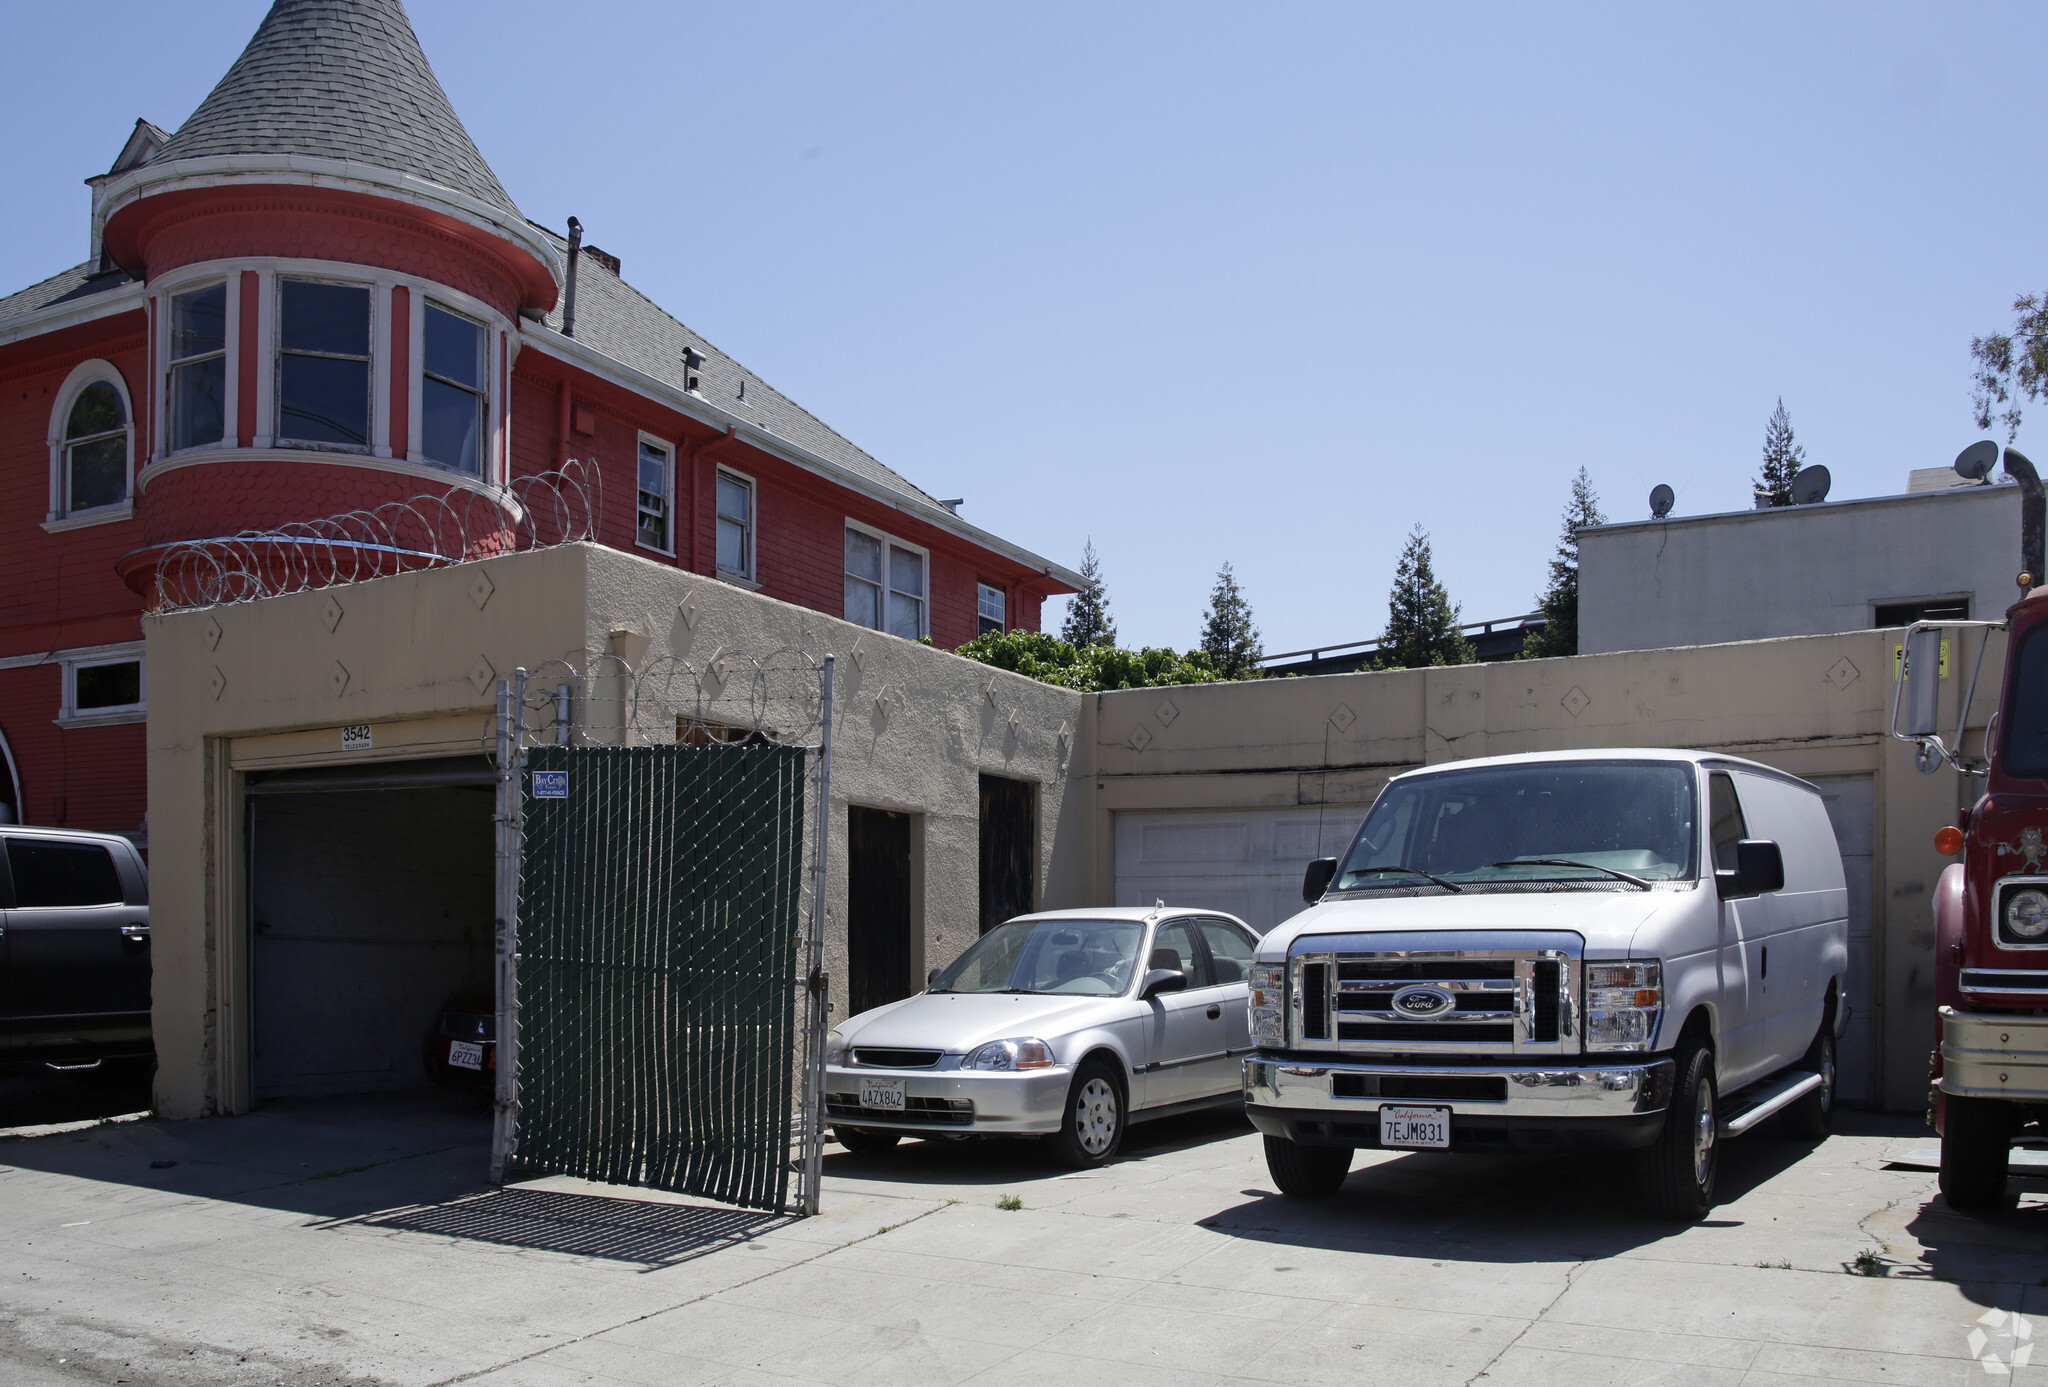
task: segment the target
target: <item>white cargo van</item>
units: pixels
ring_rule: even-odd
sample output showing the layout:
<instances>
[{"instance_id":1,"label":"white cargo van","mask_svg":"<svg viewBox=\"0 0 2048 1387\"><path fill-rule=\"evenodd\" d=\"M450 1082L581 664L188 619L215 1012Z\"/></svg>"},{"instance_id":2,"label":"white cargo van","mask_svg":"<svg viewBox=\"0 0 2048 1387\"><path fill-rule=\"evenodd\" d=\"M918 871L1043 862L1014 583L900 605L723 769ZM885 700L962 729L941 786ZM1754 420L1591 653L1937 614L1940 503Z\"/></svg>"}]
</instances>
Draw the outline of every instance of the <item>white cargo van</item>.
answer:
<instances>
[{"instance_id":1,"label":"white cargo van","mask_svg":"<svg viewBox=\"0 0 2048 1387\"><path fill-rule=\"evenodd\" d=\"M1755 762L1700 753L1629 749L1488 758L1410 772L1388 782L1344 858L1312 862L1303 887L1309 907L1261 940L1250 982L1253 1055L1245 1067L1245 1097L1277 1185L1290 1196L1327 1196L1344 1181L1355 1149L1433 1149L1504 1154L1629 1149L1639 1152L1643 1196L1656 1213L1697 1219L1713 1204L1718 1144L1772 1117L1803 1136L1825 1136L1834 1097L1836 1039L1848 1018L1846 892L1838 848L1820 794L1805 782Z\"/></svg>"}]
</instances>

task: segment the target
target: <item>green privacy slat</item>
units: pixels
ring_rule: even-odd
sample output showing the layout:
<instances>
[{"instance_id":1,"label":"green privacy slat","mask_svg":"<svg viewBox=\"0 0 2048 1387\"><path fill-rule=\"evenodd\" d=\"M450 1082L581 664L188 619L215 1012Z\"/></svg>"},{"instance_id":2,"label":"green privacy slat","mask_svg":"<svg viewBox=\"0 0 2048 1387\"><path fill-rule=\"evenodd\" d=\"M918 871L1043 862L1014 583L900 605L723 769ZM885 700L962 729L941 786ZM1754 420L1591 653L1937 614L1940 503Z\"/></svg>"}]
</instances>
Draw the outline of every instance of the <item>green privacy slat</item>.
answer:
<instances>
[{"instance_id":1,"label":"green privacy slat","mask_svg":"<svg viewBox=\"0 0 2048 1387\"><path fill-rule=\"evenodd\" d=\"M611 1183L652 1186L764 1209L788 1205L797 1029L799 916L804 853L807 750L787 746L610 748L543 746L530 749L521 776L516 1157L522 1164ZM566 797L536 798L534 776L566 772Z\"/></svg>"}]
</instances>

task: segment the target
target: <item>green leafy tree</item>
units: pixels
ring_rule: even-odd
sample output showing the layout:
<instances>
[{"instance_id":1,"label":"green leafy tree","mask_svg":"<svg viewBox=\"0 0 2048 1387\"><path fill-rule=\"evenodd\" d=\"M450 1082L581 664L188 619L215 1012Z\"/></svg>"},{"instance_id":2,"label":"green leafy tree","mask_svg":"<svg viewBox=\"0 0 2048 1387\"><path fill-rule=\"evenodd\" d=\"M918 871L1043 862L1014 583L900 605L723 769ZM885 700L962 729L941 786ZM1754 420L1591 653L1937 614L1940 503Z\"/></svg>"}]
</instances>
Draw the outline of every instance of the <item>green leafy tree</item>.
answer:
<instances>
[{"instance_id":1,"label":"green leafy tree","mask_svg":"<svg viewBox=\"0 0 2048 1387\"><path fill-rule=\"evenodd\" d=\"M1991 429L1994 419L2006 426L2008 444L2015 440L2022 416L2016 396L2023 395L2032 402L2048 396L2048 298L2027 294L2016 297L2013 304L2016 321L2011 335L1996 333L1973 339L1970 350L1976 369L1972 376L1974 420L1978 428Z\"/></svg>"},{"instance_id":2,"label":"green leafy tree","mask_svg":"<svg viewBox=\"0 0 2048 1387\"><path fill-rule=\"evenodd\" d=\"M1573 482L1570 499L1564 511L1562 532L1556 552L1549 565L1549 583L1538 599L1538 608L1545 618L1545 625L1532 631L1526 639L1521 658L1539 658L1576 655L1578 648L1579 534L1581 529L1606 523L1586 469L1582 466Z\"/></svg>"},{"instance_id":3,"label":"green leafy tree","mask_svg":"<svg viewBox=\"0 0 2048 1387\"><path fill-rule=\"evenodd\" d=\"M1755 499L1768 507L1785 507L1793 504L1792 480L1804 463L1804 449L1796 443L1788 414L1780 398L1768 421L1759 474L1753 486Z\"/></svg>"},{"instance_id":4,"label":"green leafy tree","mask_svg":"<svg viewBox=\"0 0 2048 1387\"><path fill-rule=\"evenodd\" d=\"M1102 580L1099 559L1090 537L1086 543L1079 571L1083 579L1081 589L1070 602L1060 632L1060 638L1075 646L1116 646L1117 637L1116 626L1109 612L1109 600Z\"/></svg>"},{"instance_id":5,"label":"green leafy tree","mask_svg":"<svg viewBox=\"0 0 2048 1387\"><path fill-rule=\"evenodd\" d=\"M1217 682L1224 678L1204 651L1182 653L1168 648L1125 649L1103 645L1078 646L1047 633L1013 630L986 634L956 649L959 655L1051 684L1086 692Z\"/></svg>"},{"instance_id":6,"label":"green leafy tree","mask_svg":"<svg viewBox=\"0 0 2048 1387\"><path fill-rule=\"evenodd\" d=\"M1263 656L1261 635L1254 623L1250 606L1235 578L1231 564L1227 560L1219 570L1203 622L1200 646L1224 678L1233 680L1258 678L1263 673L1258 664Z\"/></svg>"},{"instance_id":7,"label":"green leafy tree","mask_svg":"<svg viewBox=\"0 0 2048 1387\"><path fill-rule=\"evenodd\" d=\"M1459 608L1450 601L1443 586L1434 573L1430 535L1418 524L1411 532L1401 554L1389 600L1389 621L1381 640L1378 668L1408 668L1469 663L1476 659L1471 646L1459 630Z\"/></svg>"}]
</instances>

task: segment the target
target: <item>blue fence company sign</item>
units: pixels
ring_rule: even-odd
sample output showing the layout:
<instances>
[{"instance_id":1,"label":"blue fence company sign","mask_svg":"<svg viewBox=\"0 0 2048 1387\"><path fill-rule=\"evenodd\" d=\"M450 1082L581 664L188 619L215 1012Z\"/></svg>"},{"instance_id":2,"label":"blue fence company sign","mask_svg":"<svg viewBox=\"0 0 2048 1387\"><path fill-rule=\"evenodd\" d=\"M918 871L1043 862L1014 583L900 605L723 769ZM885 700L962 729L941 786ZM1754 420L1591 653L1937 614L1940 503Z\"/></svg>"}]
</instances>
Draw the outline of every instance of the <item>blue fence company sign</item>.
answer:
<instances>
[{"instance_id":1,"label":"blue fence company sign","mask_svg":"<svg viewBox=\"0 0 2048 1387\"><path fill-rule=\"evenodd\" d=\"M565 800L568 796L568 773L564 771L533 771L531 775L532 794L534 799L556 799Z\"/></svg>"}]
</instances>

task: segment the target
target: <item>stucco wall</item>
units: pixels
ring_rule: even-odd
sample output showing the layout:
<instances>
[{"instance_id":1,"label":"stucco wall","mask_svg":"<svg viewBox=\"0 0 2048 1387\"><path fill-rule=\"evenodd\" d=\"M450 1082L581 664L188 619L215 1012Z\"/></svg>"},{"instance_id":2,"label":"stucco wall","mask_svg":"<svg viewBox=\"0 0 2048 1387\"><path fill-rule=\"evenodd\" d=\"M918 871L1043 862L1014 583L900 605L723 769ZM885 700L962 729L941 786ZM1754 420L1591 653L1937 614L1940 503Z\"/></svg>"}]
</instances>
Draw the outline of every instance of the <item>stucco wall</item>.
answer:
<instances>
[{"instance_id":1,"label":"stucco wall","mask_svg":"<svg viewBox=\"0 0 2048 1387\"><path fill-rule=\"evenodd\" d=\"M1094 700L1094 805L1089 836L1089 898L1108 901L1114 891L1113 818L1119 812L1329 805L1359 816L1391 775L1413 767L1472 757L1554 749L1642 746L1713 749L1750 757L1804 776L1871 774L1876 795L1875 914L1877 995L1851 1002L1872 1019L1878 1039L1878 1082L1885 1106L1911 1112L1923 1103L1932 1029L1930 889L1946 861L1932 850L1932 836L1976 790L1955 773L1917 774L1910 745L1886 738L1893 632L1859 631L1843 634L1597 656L1104 694ZM1994 701L2003 640L1994 637L1975 704L1973 749ZM1967 669L1959 658L1943 687L1945 716L1951 719Z\"/></svg>"},{"instance_id":2,"label":"stucco wall","mask_svg":"<svg viewBox=\"0 0 2048 1387\"><path fill-rule=\"evenodd\" d=\"M2019 523L2017 487L1991 486L1764 510L1611 525L1580 532L1579 650L1589 654L1870 629L1878 603L1969 594L1973 619L1996 619L2018 595Z\"/></svg>"},{"instance_id":3,"label":"stucco wall","mask_svg":"<svg viewBox=\"0 0 2048 1387\"><path fill-rule=\"evenodd\" d=\"M248 770L477 753L485 748L496 678L584 652L615 652L643 669L670 669L669 656L702 668L729 654L741 669L780 650L837 655L838 741L833 780L831 923L828 952L837 1015L845 1015L845 806L849 801L916 814L913 919L924 963L949 960L978 934L979 774L999 773L1039 784L1039 904L1050 908L1084 903L1086 813L1068 762L1085 752L1082 697L699 576L594 545L580 545L241 605L145 618L152 691L148 734L153 876L152 908L159 1105L172 1117L241 1109L248 1101L240 784ZM584 717L599 729L619 723L602 679ZM371 724L372 750L343 752L341 726Z\"/></svg>"}]
</instances>

